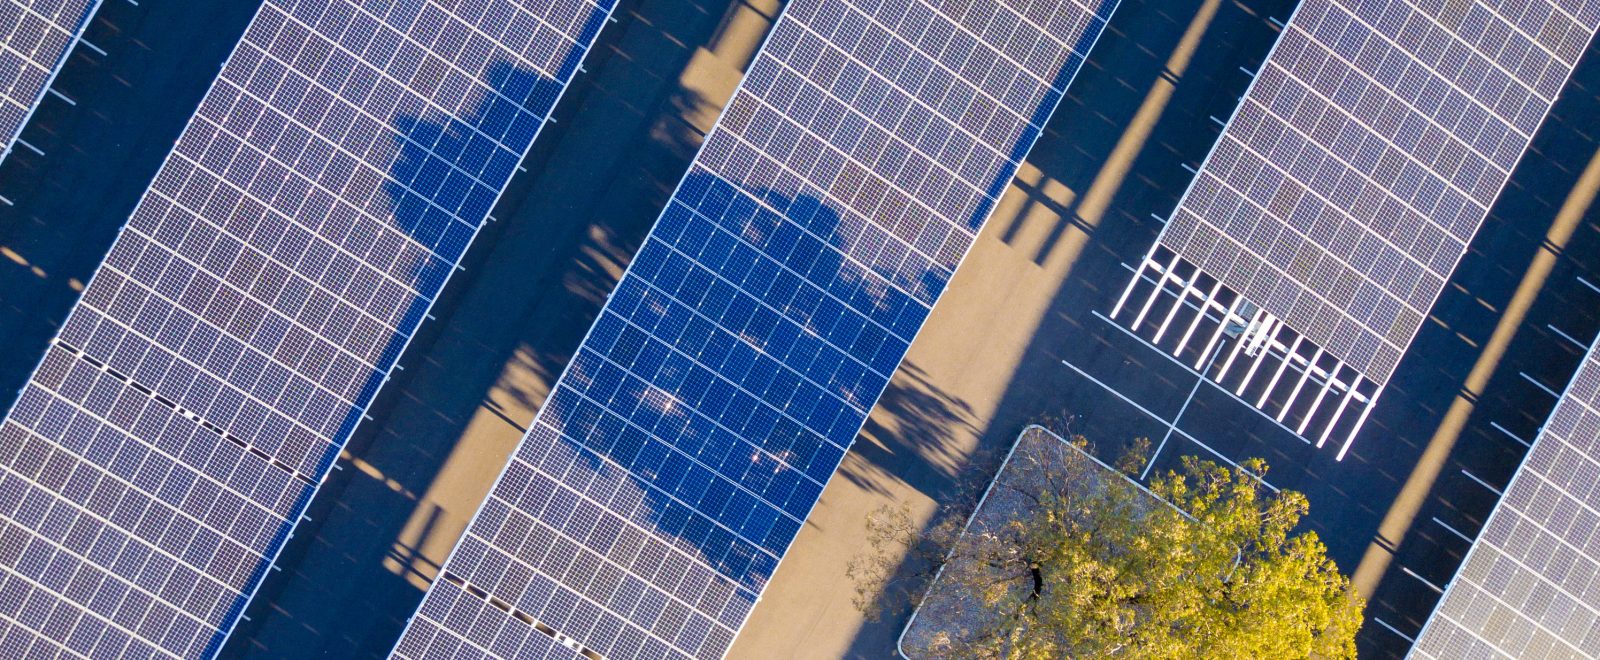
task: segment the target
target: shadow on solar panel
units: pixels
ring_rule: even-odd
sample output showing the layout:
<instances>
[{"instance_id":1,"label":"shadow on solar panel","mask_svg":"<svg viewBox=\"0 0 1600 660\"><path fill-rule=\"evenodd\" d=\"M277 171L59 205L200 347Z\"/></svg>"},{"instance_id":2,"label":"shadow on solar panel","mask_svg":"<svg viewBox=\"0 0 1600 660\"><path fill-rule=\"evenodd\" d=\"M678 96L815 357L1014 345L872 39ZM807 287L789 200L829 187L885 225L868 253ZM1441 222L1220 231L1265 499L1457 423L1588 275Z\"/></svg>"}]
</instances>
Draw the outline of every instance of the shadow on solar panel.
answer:
<instances>
[{"instance_id":1,"label":"shadow on solar panel","mask_svg":"<svg viewBox=\"0 0 1600 660\"><path fill-rule=\"evenodd\" d=\"M899 262L859 241L868 219L841 214L811 194L748 188L698 170L685 181L547 402L444 572L444 581L477 598L451 601L458 607L490 605L538 630L555 630L563 639L612 639L631 621L676 621L679 645L725 649L799 528L907 344L890 332L904 312L918 323L925 311L912 296L932 298L943 284L939 276L894 269ZM422 619L449 619L424 603Z\"/></svg>"},{"instance_id":2,"label":"shadow on solar panel","mask_svg":"<svg viewBox=\"0 0 1600 660\"><path fill-rule=\"evenodd\" d=\"M475 24L424 2L385 7L324 3L265 3L214 82L0 429L6 481L0 495L8 536L0 560L7 644L0 657L70 654L97 656L214 656L273 563L330 467L514 171L608 13L610 3L524 3L559 13L566 33L518 34L521 44L474 37L477 48L462 46ZM406 30L431 35L447 22L445 46L430 50ZM10 514L24 497L31 503L21 515Z\"/></svg>"},{"instance_id":3,"label":"shadow on solar panel","mask_svg":"<svg viewBox=\"0 0 1600 660\"><path fill-rule=\"evenodd\" d=\"M344 245L350 252L322 256L330 275L322 280L351 282L344 296L383 319L394 331L382 334L355 320L338 318L349 310L317 295L307 295L306 308L313 317L326 319L329 331L351 333L340 343L361 352L381 369L369 371L352 398L357 406L349 410L334 436L336 443L324 447L310 475L325 474L388 376L382 367L396 362L465 251L518 162L506 145L529 142L538 126L525 118L545 116L562 89L559 82L503 61L490 67L486 80L494 86L468 115L452 116L416 107L415 111L398 110L391 121L393 150L373 149L377 153L393 153L387 180L364 183L355 189L382 189L369 204L380 205L372 215L387 217L401 233L381 232L374 238L359 216L338 205L322 218L304 218L307 223L321 222L320 234ZM357 257L406 285L403 290L369 276L373 271L357 268ZM297 510L311 498L313 480L303 469L294 471L305 485ZM293 525L283 524L269 548L280 547ZM247 603L241 596L224 622L232 621ZM503 99L527 99L520 111ZM258 581L269 565L261 563L250 583ZM485 135L508 136L499 145ZM217 649L224 637L220 632L211 645Z\"/></svg>"},{"instance_id":4,"label":"shadow on solar panel","mask_svg":"<svg viewBox=\"0 0 1600 660\"><path fill-rule=\"evenodd\" d=\"M395 363L479 227L516 164L514 155L484 135L507 135L505 143L516 144L515 138L530 140L538 125L523 123L526 116L544 117L561 90L561 84L538 73L503 62L493 65L486 77L496 94L486 95L471 114L455 117L427 111L399 112L390 122L399 135L392 138L394 154L389 178L381 183L385 199L373 200L388 207L386 213L404 236L380 235L365 254L355 253L409 285L403 293L377 283L360 281L363 275L345 255L332 255L326 268L355 280L346 294L380 313L398 330L387 337L359 338L357 343L371 347L373 362L381 366ZM350 410L334 437L347 438L360 421L369 402L387 378L383 370L370 372L354 399L359 407ZM336 209L322 220L321 232L349 245L361 245L359 220ZM318 461L318 474L327 470L341 447L328 446ZM425 248L426 253L401 249L398 238ZM502 99L528 99L521 113ZM354 334L360 332L358 324L348 321L341 326ZM291 526L284 525L273 548L283 541ZM306 304L313 307L321 302L313 295ZM323 310L319 314L338 314L341 309ZM242 598L233 610L243 609Z\"/></svg>"},{"instance_id":5,"label":"shadow on solar panel","mask_svg":"<svg viewBox=\"0 0 1600 660\"><path fill-rule=\"evenodd\" d=\"M371 347L374 365L390 365L397 360L466 249L518 162L505 145L530 141L539 123L525 123L525 118L546 115L563 87L550 77L500 61L485 76L494 88L470 114L453 117L435 112L397 112L393 120L394 163L381 187L388 216L403 235L381 234L363 257L409 285L403 294L374 282L362 282L363 273L336 259L329 269L347 268L338 279L353 281L346 295L385 316L398 332L356 340ZM383 369L369 374L354 398L359 407L351 408L334 437L345 440L362 419L367 404L388 378ZM357 217L339 213L338 207L323 220L322 233L347 244L362 243ZM339 453L340 445L330 445L318 462L318 474L325 472ZM400 248L395 239L407 240L426 249L426 254ZM501 99L527 99L521 112ZM274 546L284 540L291 525L283 525ZM498 145L484 135L508 136ZM571 66L575 66L581 51L574 50ZM235 613L246 605L243 599L235 607ZM306 306L319 304L314 295Z\"/></svg>"},{"instance_id":6,"label":"shadow on solar panel","mask_svg":"<svg viewBox=\"0 0 1600 660\"><path fill-rule=\"evenodd\" d=\"M791 197L768 190L754 192L700 173L683 185L706 196L697 209L670 209L623 282L538 420L537 440L523 443L521 458L562 467L553 473L580 487L592 478L608 483L598 492L616 494L612 510L648 512L655 530L683 550L756 589L764 582L859 424L859 409L869 404L882 378L846 354L886 354L880 364L889 369L903 348L848 309L869 310L888 303L886 279L863 276L867 269L817 237L842 237L839 215L812 196ZM801 273L812 282L831 282L827 291L800 282Z\"/></svg>"},{"instance_id":7,"label":"shadow on solar panel","mask_svg":"<svg viewBox=\"0 0 1600 660\"><path fill-rule=\"evenodd\" d=\"M1049 70L1017 78L1024 109L994 114L993 133L967 143L956 109L934 108L936 98L895 97L903 108L927 104L903 135L875 125L870 111L829 100L778 63L798 42L802 19L782 19L705 141L692 165L442 570L394 650L397 658L484 654L502 657L565 656L562 647L593 658L720 657L724 655L982 224L1065 88L1101 25L1082 16L1064 37L1084 47L1058 45ZM829 3L794 3L784 16L821 16ZM882 173L864 164L892 151ZM970 152L973 160L959 167L951 161Z\"/></svg>"}]
</instances>

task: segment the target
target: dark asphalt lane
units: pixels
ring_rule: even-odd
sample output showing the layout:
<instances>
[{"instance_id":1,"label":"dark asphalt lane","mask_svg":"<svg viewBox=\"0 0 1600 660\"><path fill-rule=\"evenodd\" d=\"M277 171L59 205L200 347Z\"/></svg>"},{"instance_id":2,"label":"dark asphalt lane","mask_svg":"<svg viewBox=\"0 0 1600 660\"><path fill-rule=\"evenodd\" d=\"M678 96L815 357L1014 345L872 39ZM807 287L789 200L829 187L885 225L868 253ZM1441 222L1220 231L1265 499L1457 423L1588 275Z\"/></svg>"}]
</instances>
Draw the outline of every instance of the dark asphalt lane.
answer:
<instances>
[{"instance_id":1,"label":"dark asphalt lane","mask_svg":"<svg viewBox=\"0 0 1600 660\"><path fill-rule=\"evenodd\" d=\"M881 657L890 651L904 612L868 623L850 608L844 564L859 549L862 515L883 503L906 502L924 516L964 483L983 480L1022 426L1044 417L1067 417L1109 457L1135 436L1159 440L1182 412L1155 465L1164 470L1185 454L1268 459L1270 484L1306 492L1313 508L1308 521L1346 573L1371 565L1369 618L1359 641L1364 656L1402 654L1437 598L1461 556L1497 498L1478 481L1504 485L1526 448L1495 426L1532 439L1554 401L1520 374L1560 390L1582 352L1547 325L1587 342L1600 328L1600 295L1576 279L1600 280L1600 232L1591 211L1566 245L1550 245L1546 234L1583 168L1600 147L1591 125L1600 112L1600 57L1586 59L1344 462L1291 436L1095 315L1107 313L1151 242L1189 180L1218 133L1212 117L1227 117L1277 32L1267 18L1288 16L1290 0L1209 1L1126 0L929 324L768 590L734 651L735 657ZM675 184L777 6L770 2L628 0L557 113L559 123L539 140L488 229L402 361L407 370L386 389L269 582L226 651L260 657L358 657L384 654L502 462ZM78 48L56 85L78 105L48 99L23 136L47 155L18 150L0 169L0 243L0 399L8 403L113 237L253 11L253 3L109 2L87 33L107 56ZM1521 313L1514 299L1543 252L1555 263ZM1462 394L1478 362L1487 361L1487 384ZM1503 323L1516 330L1500 355L1491 338ZM1445 452L1428 450L1442 434L1453 440ZM1438 474L1418 482L1419 464Z\"/></svg>"},{"instance_id":2,"label":"dark asphalt lane","mask_svg":"<svg viewBox=\"0 0 1600 660\"><path fill-rule=\"evenodd\" d=\"M53 87L77 105L48 94L21 136L45 155L18 147L0 166L0 194L13 205L0 204L0 343L0 401L7 409L138 200L254 12L256 2L144 3L105 1L83 36L106 55L80 44L69 57Z\"/></svg>"}]
</instances>

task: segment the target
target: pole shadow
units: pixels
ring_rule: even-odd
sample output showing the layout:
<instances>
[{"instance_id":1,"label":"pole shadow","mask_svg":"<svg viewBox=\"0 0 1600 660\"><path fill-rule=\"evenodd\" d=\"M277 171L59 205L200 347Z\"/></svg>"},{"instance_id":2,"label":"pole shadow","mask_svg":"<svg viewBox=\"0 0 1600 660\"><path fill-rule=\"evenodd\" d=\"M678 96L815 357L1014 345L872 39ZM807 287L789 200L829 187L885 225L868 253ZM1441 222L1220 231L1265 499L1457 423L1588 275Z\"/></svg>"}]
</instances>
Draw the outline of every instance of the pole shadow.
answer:
<instances>
[{"instance_id":1,"label":"pole shadow","mask_svg":"<svg viewBox=\"0 0 1600 660\"><path fill-rule=\"evenodd\" d=\"M407 370L394 372L369 412L378 422L359 425L347 447L352 459L331 475L279 562L287 572L270 577L227 655L387 654L439 568L421 548L442 538L449 545L461 531L437 505L422 499L481 407L520 435L528 421L519 410L535 410L545 397L537 386L498 386L495 379L505 370L525 371L546 384L554 380L677 180L701 137L680 114L708 103L692 90L672 86L693 51L660 52L670 41L638 40L640 29L692 44L708 38L718 16L661 16L681 10L652 4L638 9L645 26L637 27L632 9L603 33L585 67L599 77L573 86L560 103L565 110L550 139L540 138L523 164L532 172L517 174L494 213L501 221L484 226L478 240L516 257L551 261L518 267L505 256L471 249L464 259L467 272L458 274L431 313L446 322L426 324L406 352ZM449 134L449 128L427 118L402 120L425 136ZM568 133L586 141L585 160L572 161L572 149L557 147ZM596 87L619 77L631 83L624 90ZM484 299L504 300L509 315L495 318L500 309ZM579 112L608 118L605 130ZM568 218L599 218L591 227ZM481 292L496 286L514 288L499 294ZM332 588L319 585L332 576L341 578ZM406 171L426 165L413 158ZM629 153L627 162L610 160ZM581 172L550 174L565 168ZM610 171L590 176L588 169Z\"/></svg>"},{"instance_id":2,"label":"pole shadow","mask_svg":"<svg viewBox=\"0 0 1600 660\"><path fill-rule=\"evenodd\" d=\"M468 248L587 51L573 45L556 58L552 77L502 59L487 66L481 82L486 88L468 89L470 108L456 117L428 108L416 97L400 96L390 123L389 147L368 152L392 157L392 164L380 182L368 213L386 219L404 243L394 240L395 234L371 226L359 210L329 201L320 208L309 202L301 211L324 238L341 243L373 264L390 265L389 272L399 271L403 288L369 278L340 255L308 255L299 268L343 269L354 280L346 295L357 301L365 294L367 311L385 322L388 337L373 337L367 328L356 328L344 343L374 366L348 395L352 405L319 451L307 461L307 472L325 479L384 384ZM268 574L319 490L320 482L303 486L290 510L295 512L264 545L264 555L274 560L260 563L251 571L246 594L236 599L219 620L223 627L206 647L206 656L221 654L250 602L269 603L276 588ZM340 190L356 166L324 153L329 166L318 174L331 190ZM601 7L590 7L576 35L579 44L590 44L608 16ZM420 72L414 84L438 86L457 82L431 61L417 63ZM415 6L406 24L416 21L425 9ZM377 83L374 73L364 68L356 71ZM346 141L362 139L354 129ZM313 298L304 313L315 314Z\"/></svg>"}]
</instances>

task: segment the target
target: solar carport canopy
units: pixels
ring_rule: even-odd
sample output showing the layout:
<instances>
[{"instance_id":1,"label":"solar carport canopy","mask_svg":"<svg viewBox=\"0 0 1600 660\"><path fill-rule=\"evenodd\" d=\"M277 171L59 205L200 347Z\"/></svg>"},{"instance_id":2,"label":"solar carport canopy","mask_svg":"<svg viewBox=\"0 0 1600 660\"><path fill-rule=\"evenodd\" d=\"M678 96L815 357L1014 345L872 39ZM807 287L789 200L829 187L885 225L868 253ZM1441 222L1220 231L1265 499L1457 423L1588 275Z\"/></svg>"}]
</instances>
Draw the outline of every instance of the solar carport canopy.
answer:
<instances>
[{"instance_id":1,"label":"solar carport canopy","mask_svg":"<svg viewBox=\"0 0 1600 660\"><path fill-rule=\"evenodd\" d=\"M1600 18L1600 3L1593 0L1532 0L1498 3L1440 0L1306 0L1301 3L1158 241L1378 384L1385 384L1587 45Z\"/></svg>"},{"instance_id":2,"label":"solar carport canopy","mask_svg":"<svg viewBox=\"0 0 1600 660\"><path fill-rule=\"evenodd\" d=\"M1114 1L924 2L918 0L791 0L685 177L427 594L395 650L399 657L721 658L730 645L914 337L1114 10Z\"/></svg>"},{"instance_id":3,"label":"solar carport canopy","mask_svg":"<svg viewBox=\"0 0 1600 660\"><path fill-rule=\"evenodd\" d=\"M0 161L8 154L27 121L39 104L101 0L0 0Z\"/></svg>"},{"instance_id":4,"label":"solar carport canopy","mask_svg":"<svg viewBox=\"0 0 1600 660\"><path fill-rule=\"evenodd\" d=\"M610 2L467 0L446 6L414 0L268 0L263 3L0 428L0 655L199 656L215 654L344 443L484 219L612 8Z\"/></svg>"},{"instance_id":5,"label":"solar carport canopy","mask_svg":"<svg viewBox=\"0 0 1600 660\"><path fill-rule=\"evenodd\" d=\"M1593 345L1494 509L1417 640L1411 656L1423 658L1504 657L1600 657L1600 581L1600 471L1600 351Z\"/></svg>"}]
</instances>

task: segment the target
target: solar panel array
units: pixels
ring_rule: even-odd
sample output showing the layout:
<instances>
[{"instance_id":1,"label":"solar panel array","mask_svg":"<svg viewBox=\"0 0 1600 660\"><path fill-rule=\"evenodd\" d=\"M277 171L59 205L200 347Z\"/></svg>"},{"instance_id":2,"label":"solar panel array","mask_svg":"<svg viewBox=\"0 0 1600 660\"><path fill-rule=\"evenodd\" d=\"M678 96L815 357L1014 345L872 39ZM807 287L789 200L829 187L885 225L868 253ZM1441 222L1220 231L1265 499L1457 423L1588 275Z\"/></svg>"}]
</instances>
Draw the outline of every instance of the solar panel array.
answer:
<instances>
[{"instance_id":1,"label":"solar panel array","mask_svg":"<svg viewBox=\"0 0 1600 660\"><path fill-rule=\"evenodd\" d=\"M400 657L721 657L728 648L912 340L1114 8L1115 2L923 2L919 0L791 0L661 216L427 594L395 650Z\"/></svg>"},{"instance_id":2,"label":"solar panel array","mask_svg":"<svg viewBox=\"0 0 1600 660\"><path fill-rule=\"evenodd\" d=\"M497 198L610 11L612 0L555 2L466 0L447 8L421 1L267 0L257 13L0 429L0 655L199 656L216 652L354 427Z\"/></svg>"},{"instance_id":3,"label":"solar panel array","mask_svg":"<svg viewBox=\"0 0 1600 660\"><path fill-rule=\"evenodd\" d=\"M1378 0L1308 0L1301 2L1159 241L1381 385L1385 383L1591 38L1600 15L1596 0L1531 0L1502 3Z\"/></svg>"},{"instance_id":4,"label":"solar panel array","mask_svg":"<svg viewBox=\"0 0 1600 660\"><path fill-rule=\"evenodd\" d=\"M1444 658L1493 657L1600 657L1600 510L1600 344L1594 344L1481 531L1414 646L1413 656Z\"/></svg>"},{"instance_id":5,"label":"solar panel array","mask_svg":"<svg viewBox=\"0 0 1600 660\"><path fill-rule=\"evenodd\" d=\"M0 161L8 154L26 122L46 92L48 87L101 0L0 0Z\"/></svg>"}]
</instances>

